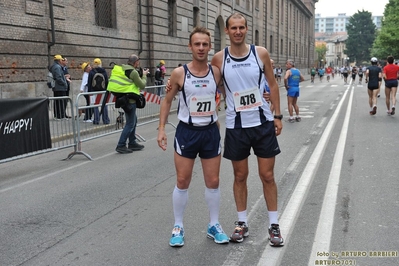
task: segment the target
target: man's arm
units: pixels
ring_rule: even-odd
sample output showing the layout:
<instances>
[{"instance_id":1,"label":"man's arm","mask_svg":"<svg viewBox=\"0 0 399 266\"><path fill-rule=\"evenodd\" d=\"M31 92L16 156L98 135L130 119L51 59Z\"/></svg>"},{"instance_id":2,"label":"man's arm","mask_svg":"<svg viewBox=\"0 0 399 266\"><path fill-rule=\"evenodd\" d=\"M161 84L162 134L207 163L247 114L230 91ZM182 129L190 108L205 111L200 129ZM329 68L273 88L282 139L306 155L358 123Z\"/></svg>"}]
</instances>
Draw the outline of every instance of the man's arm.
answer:
<instances>
[{"instance_id":1,"label":"man's arm","mask_svg":"<svg viewBox=\"0 0 399 266\"><path fill-rule=\"evenodd\" d=\"M174 98L183 84L184 76L184 68L175 68L172 72L169 83L171 88L169 92L165 96L161 103L160 112L158 131L158 135L157 139L158 145L161 149L166 150L167 146L167 137L165 133L165 125L167 121L171 106Z\"/></svg>"},{"instance_id":2,"label":"man's arm","mask_svg":"<svg viewBox=\"0 0 399 266\"><path fill-rule=\"evenodd\" d=\"M269 85L270 91L270 100L273 105L274 110L274 114L277 116L281 115L280 104L280 99L279 88L276 80L274 77L274 75L270 58L268 51L263 47L257 46L256 48L259 55L264 65L264 68L265 76ZM282 126L282 121L279 119L274 119L274 123L276 135L277 136L281 134Z\"/></svg>"},{"instance_id":3,"label":"man's arm","mask_svg":"<svg viewBox=\"0 0 399 266\"><path fill-rule=\"evenodd\" d=\"M134 82L136 86L138 86L140 90L143 90L145 88L147 80L147 75L145 74L144 73L142 78L140 78L138 71L134 70L132 70L129 76L130 79Z\"/></svg>"},{"instance_id":4,"label":"man's arm","mask_svg":"<svg viewBox=\"0 0 399 266\"><path fill-rule=\"evenodd\" d=\"M284 84L286 89L287 89L289 88L288 83L288 78L290 77L291 73L292 72L288 69L286 72L285 76L284 77Z\"/></svg>"},{"instance_id":5,"label":"man's arm","mask_svg":"<svg viewBox=\"0 0 399 266\"><path fill-rule=\"evenodd\" d=\"M219 92L220 90L225 98L225 94L226 96L224 84L222 78L221 69L222 65L223 53L224 50L217 52L213 57L211 61L211 65L218 68L218 72L220 75L218 86ZM216 82L218 82L218 79L217 81L215 77Z\"/></svg>"}]
</instances>

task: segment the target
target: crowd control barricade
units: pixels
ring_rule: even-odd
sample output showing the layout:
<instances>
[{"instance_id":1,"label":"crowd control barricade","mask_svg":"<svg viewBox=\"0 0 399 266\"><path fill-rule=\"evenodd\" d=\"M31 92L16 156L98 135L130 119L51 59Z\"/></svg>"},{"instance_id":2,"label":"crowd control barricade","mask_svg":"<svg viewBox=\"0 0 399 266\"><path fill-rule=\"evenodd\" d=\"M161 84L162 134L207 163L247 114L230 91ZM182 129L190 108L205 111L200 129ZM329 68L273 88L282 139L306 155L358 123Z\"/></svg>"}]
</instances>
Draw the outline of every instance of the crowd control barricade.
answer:
<instances>
[{"instance_id":1,"label":"crowd control barricade","mask_svg":"<svg viewBox=\"0 0 399 266\"><path fill-rule=\"evenodd\" d=\"M76 143L74 151L69 154L67 159L71 159L76 154L81 154L92 160L91 156L82 150L82 143L93 139L116 133L121 132L124 126L125 117L122 108L116 108L115 105L116 97L111 93L104 91L96 92L81 93L77 95L75 103L75 113L79 114L77 119L75 120L77 133L76 134ZM136 109L137 121L137 127L150 123L157 122L159 121L159 116L161 97L145 90L141 92L146 97L146 106L142 109ZM146 142L146 139L136 131L136 137L138 141ZM103 101L105 101L104 109L102 109ZM86 99L90 100L89 104L87 104ZM101 111L101 117L99 115Z\"/></svg>"},{"instance_id":2,"label":"crowd control barricade","mask_svg":"<svg viewBox=\"0 0 399 266\"><path fill-rule=\"evenodd\" d=\"M115 99L112 94L109 94L105 107L108 112L108 120L104 120L101 116L99 121L94 121L94 108L100 109L106 92L91 92L89 93L81 93L76 96L75 102L67 96L61 97L35 98L30 100L37 102L45 102L39 108L35 106L27 113L31 116L27 117L17 112L22 107L27 108L25 103L20 99L4 99L0 108L1 112L0 123L0 129L2 146L0 150L4 158L0 158L0 163L6 162L51 151L72 147L74 151L70 153L64 160L70 159L76 154L80 154L92 160L91 156L82 150L82 142L101 137L122 131L125 119L123 110L119 108L115 108ZM146 87L142 92L146 99L146 106L142 109L136 109L137 118L138 120L137 127L147 124L159 121L160 104L162 97L152 93L154 89L161 86ZM9 154L1 151L7 151L16 150L15 144L17 140L21 141L21 147L28 147L28 149L20 149L16 154ZM89 117L91 121L84 121L85 115L90 110L93 114ZM171 112L177 111L177 101L173 101ZM146 141L144 137L137 133L136 134L138 141ZM87 106L85 96L91 99L91 103ZM44 129L37 129L38 120ZM10 148L3 143L9 143L15 146ZM161 85L163 92L166 85ZM168 122L171 125L176 129L176 126ZM21 102L20 105L16 104L17 101ZM27 136L22 134L30 134Z\"/></svg>"},{"instance_id":3,"label":"crowd control barricade","mask_svg":"<svg viewBox=\"0 0 399 266\"><path fill-rule=\"evenodd\" d=\"M51 151L75 146L76 140L76 132L74 120L75 115L72 101L67 95L63 97L3 99L2 106L8 110L1 111L2 115L5 121L0 121L1 125L1 147L7 152L1 152L3 156L0 156L0 163L6 162L18 159L40 154ZM9 144L13 145L12 149L8 148ZM13 104L8 107L8 103Z\"/></svg>"}]
</instances>

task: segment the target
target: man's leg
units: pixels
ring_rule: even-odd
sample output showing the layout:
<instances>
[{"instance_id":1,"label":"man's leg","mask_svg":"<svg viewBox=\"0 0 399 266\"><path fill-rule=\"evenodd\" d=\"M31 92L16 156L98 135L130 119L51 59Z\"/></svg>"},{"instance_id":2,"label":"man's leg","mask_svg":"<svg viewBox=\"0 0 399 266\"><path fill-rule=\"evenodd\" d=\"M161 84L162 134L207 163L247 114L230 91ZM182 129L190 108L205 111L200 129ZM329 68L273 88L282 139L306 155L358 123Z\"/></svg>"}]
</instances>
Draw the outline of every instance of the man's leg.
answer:
<instances>
[{"instance_id":1,"label":"man's leg","mask_svg":"<svg viewBox=\"0 0 399 266\"><path fill-rule=\"evenodd\" d=\"M277 200L277 186L274 177L274 173L275 157L269 158L265 158L257 157L258 163L258 169L260 178L262 182L263 188L264 197L265 199L269 217L269 242L271 246L280 246L284 245L284 242L280 232L279 225L278 217Z\"/></svg>"},{"instance_id":2,"label":"man's leg","mask_svg":"<svg viewBox=\"0 0 399 266\"><path fill-rule=\"evenodd\" d=\"M369 102L370 112L369 110L370 115L373 115L374 114L373 109L372 109L374 105L373 100L373 95L375 90L367 89L369 98Z\"/></svg>"},{"instance_id":3,"label":"man's leg","mask_svg":"<svg viewBox=\"0 0 399 266\"><path fill-rule=\"evenodd\" d=\"M178 246L184 246L184 231L183 222L184 212L187 205L188 199L188 188L191 181L192 175L192 171L195 160L181 156L175 152L174 155L174 159L176 170L177 178L176 185L173 191L172 198L173 209L174 215L174 227L172 231L172 236L170 239L169 245L173 247Z\"/></svg>"},{"instance_id":4,"label":"man's leg","mask_svg":"<svg viewBox=\"0 0 399 266\"><path fill-rule=\"evenodd\" d=\"M234 174L234 178L233 189L236 206L237 212L239 212L246 211L247 205L247 179L249 171L248 170L248 160L246 157L246 159L239 161L232 161L233 168Z\"/></svg>"},{"instance_id":5,"label":"man's leg","mask_svg":"<svg viewBox=\"0 0 399 266\"><path fill-rule=\"evenodd\" d=\"M229 237L225 233L222 228L219 222L220 202L221 194L220 196L219 181L219 175L220 169L221 155L217 155L219 156L213 158L207 159L201 159L202 166L204 175L204 179L206 187L205 190L205 199L207 203L210 216L210 221L208 227L207 236L213 239L216 243L220 244L229 243Z\"/></svg>"},{"instance_id":6,"label":"man's leg","mask_svg":"<svg viewBox=\"0 0 399 266\"><path fill-rule=\"evenodd\" d=\"M291 122L295 122L295 120L293 116L293 103L294 97L288 96L287 97L287 103L289 115L289 120L287 121Z\"/></svg>"},{"instance_id":7,"label":"man's leg","mask_svg":"<svg viewBox=\"0 0 399 266\"><path fill-rule=\"evenodd\" d=\"M274 173L275 157L269 158L263 158L257 157L258 163L258 169L260 178L262 182L264 195L265 200L268 211L277 211L277 186L274 179ZM277 219L270 222L273 223L278 223Z\"/></svg>"},{"instance_id":8,"label":"man's leg","mask_svg":"<svg viewBox=\"0 0 399 266\"><path fill-rule=\"evenodd\" d=\"M292 104L293 102L293 107L295 111L297 117L299 117L299 108L297 104L297 101L298 97L293 97L293 101Z\"/></svg>"},{"instance_id":9,"label":"man's leg","mask_svg":"<svg viewBox=\"0 0 399 266\"><path fill-rule=\"evenodd\" d=\"M392 102L391 115L394 115L395 113L396 99L397 87L393 87L391 88Z\"/></svg>"},{"instance_id":10,"label":"man's leg","mask_svg":"<svg viewBox=\"0 0 399 266\"><path fill-rule=\"evenodd\" d=\"M391 88L389 88L385 87L386 104L387 109L387 113L390 114L390 106Z\"/></svg>"}]
</instances>

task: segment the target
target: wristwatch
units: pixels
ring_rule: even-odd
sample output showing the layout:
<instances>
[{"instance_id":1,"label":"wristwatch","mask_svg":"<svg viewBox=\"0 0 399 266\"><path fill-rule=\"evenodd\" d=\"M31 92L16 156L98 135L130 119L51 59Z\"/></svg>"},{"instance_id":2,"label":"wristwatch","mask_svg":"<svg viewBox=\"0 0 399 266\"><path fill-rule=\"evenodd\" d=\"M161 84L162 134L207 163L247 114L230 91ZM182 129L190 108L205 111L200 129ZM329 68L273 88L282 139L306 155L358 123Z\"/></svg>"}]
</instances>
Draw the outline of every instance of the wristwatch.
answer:
<instances>
[{"instance_id":1,"label":"wristwatch","mask_svg":"<svg viewBox=\"0 0 399 266\"><path fill-rule=\"evenodd\" d=\"M274 119L277 119L282 120L283 119L283 115L282 114L280 115L274 115Z\"/></svg>"}]
</instances>

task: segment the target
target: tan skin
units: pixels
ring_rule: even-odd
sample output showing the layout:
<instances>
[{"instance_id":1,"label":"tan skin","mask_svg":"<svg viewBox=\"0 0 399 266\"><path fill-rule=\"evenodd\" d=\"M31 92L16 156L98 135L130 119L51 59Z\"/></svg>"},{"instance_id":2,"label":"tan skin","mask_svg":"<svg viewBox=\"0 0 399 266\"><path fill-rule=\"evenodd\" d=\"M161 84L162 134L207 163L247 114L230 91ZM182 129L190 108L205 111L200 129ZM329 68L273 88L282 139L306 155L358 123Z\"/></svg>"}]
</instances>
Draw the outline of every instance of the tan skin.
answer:
<instances>
[{"instance_id":1,"label":"tan skin","mask_svg":"<svg viewBox=\"0 0 399 266\"><path fill-rule=\"evenodd\" d=\"M258 171L263 187L264 198L265 198L267 207L269 211L277 211L277 187L274 178L274 171L275 157L271 158L262 158L258 157ZM229 27L225 29L225 33L229 35L231 45L229 51L234 56L239 57L247 55L249 51L249 45L244 42L249 28L245 24L245 19L241 17L231 17L229 21ZM232 161L234 173L234 181L233 188L237 211L240 212L247 209L247 197L248 193L247 188L247 180L249 171L248 164L248 158L240 161ZM280 116L280 101L278 85L274 77L273 69L268 51L263 47L258 47L257 45L256 49L265 67L265 75L270 87L270 101L273 103L275 114ZM214 55L211 64L221 69L223 58L223 50ZM282 123L280 119L275 119L274 124L277 136L280 135L282 128Z\"/></svg>"},{"instance_id":2,"label":"tan skin","mask_svg":"<svg viewBox=\"0 0 399 266\"><path fill-rule=\"evenodd\" d=\"M183 86L184 78L184 71L183 67L178 67L172 71L169 83L170 85L170 89L161 104L160 119L160 125L157 138L158 146L163 150L167 150L167 137L164 126L166 124L172 103L173 99ZM195 33L192 37L189 45L188 46L192 53L193 60L187 65L190 71L197 76L204 76L209 72L208 63L208 54L211 48L211 43L208 35L201 33ZM180 189L188 189L192 177L192 173L195 160L193 159L183 157L175 152L174 155L174 159L177 176L177 187ZM201 159L205 184L207 188L215 189L219 187L219 174L221 158L221 155L208 159ZM215 80L217 85L220 82L221 78L220 70L216 67L212 66Z\"/></svg>"},{"instance_id":3,"label":"tan skin","mask_svg":"<svg viewBox=\"0 0 399 266\"><path fill-rule=\"evenodd\" d=\"M297 104L297 97L292 97L287 95L288 110L289 112L290 117L293 117L293 108L295 111L297 116L299 116L299 108ZM284 82L287 92L289 88L288 83L288 79L292 74L290 70L293 67L289 61L287 61L286 66L287 70L284 78ZM300 76L300 82L304 81L304 78L301 73Z\"/></svg>"}]
</instances>

